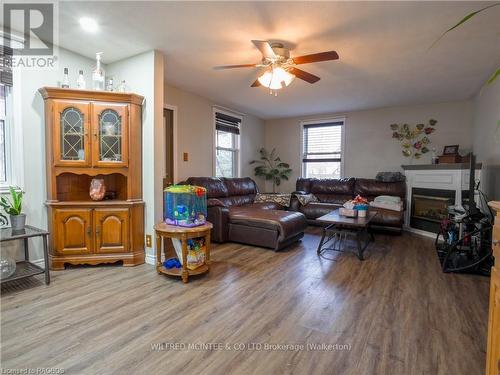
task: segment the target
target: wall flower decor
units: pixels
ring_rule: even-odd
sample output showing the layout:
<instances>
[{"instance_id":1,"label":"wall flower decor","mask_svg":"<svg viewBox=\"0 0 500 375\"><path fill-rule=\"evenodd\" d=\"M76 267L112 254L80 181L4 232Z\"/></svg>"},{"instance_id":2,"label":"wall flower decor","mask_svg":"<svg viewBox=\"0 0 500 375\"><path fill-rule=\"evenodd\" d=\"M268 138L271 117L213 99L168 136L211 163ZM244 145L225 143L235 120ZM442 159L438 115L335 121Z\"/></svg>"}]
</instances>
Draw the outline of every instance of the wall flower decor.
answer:
<instances>
[{"instance_id":1,"label":"wall flower decor","mask_svg":"<svg viewBox=\"0 0 500 375\"><path fill-rule=\"evenodd\" d=\"M407 124L391 124L390 127L393 132L392 137L400 142L402 149L402 154L406 157L413 159L420 159L422 155L431 151L430 146L431 141L430 136L436 129L437 120L430 119L427 126L421 123L411 126Z\"/></svg>"}]
</instances>

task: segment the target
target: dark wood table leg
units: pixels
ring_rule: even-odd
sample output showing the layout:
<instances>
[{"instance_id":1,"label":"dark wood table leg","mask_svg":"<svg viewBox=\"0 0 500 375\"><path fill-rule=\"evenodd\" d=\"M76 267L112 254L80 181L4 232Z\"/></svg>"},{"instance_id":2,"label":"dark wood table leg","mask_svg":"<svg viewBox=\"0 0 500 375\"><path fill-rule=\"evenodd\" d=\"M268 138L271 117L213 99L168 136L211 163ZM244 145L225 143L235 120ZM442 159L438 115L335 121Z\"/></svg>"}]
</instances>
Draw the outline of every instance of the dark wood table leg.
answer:
<instances>
[{"instance_id":1,"label":"dark wood table leg","mask_svg":"<svg viewBox=\"0 0 500 375\"><path fill-rule=\"evenodd\" d=\"M43 249L45 266L45 281L46 285L50 285L50 270L48 256L48 236L46 236L48 235L42 236L43 245ZM27 248L27 242L26 244L26 250Z\"/></svg>"}]
</instances>

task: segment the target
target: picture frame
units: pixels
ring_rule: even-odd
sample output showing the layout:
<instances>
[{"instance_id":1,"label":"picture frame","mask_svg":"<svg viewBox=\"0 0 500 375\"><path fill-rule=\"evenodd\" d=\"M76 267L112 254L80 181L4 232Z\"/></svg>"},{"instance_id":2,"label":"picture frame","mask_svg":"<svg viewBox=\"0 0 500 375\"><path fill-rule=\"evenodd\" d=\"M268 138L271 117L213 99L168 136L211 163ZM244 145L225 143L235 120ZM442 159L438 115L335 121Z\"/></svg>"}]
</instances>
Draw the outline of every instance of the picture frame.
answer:
<instances>
[{"instance_id":1,"label":"picture frame","mask_svg":"<svg viewBox=\"0 0 500 375\"><path fill-rule=\"evenodd\" d=\"M459 145L446 145L448 146L444 146L443 153L443 155L457 155L459 150Z\"/></svg>"}]
</instances>

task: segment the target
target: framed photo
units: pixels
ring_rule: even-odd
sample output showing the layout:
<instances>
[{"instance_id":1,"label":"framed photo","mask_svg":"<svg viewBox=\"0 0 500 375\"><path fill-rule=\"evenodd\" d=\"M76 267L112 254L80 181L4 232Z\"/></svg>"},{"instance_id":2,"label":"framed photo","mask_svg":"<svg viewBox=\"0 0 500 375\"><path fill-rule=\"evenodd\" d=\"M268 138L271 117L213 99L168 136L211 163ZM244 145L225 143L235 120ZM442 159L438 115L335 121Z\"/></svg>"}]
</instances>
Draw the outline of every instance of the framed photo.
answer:
<instances>
[{"instance_id":1,"label":"framed photo","mask_svg":"<svg viewBox=\"0 0 500 375\"><path fill-rule=\"evenodd\" d=\"M459 145L449 145L445 146L443 151L443 155L454 155L458 154L459 149Z\"/></svg>"}]
</instances>

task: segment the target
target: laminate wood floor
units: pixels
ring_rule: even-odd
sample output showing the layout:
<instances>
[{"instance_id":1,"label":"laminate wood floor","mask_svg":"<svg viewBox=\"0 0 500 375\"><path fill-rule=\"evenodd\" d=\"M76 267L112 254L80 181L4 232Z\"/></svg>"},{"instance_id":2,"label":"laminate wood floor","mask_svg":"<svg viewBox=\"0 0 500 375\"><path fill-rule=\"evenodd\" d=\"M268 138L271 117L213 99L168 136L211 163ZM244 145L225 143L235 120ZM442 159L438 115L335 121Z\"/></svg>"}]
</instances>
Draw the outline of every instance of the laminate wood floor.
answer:
<instances>
[{"instance_id":1,"label":"laminate wood floor","mask_svg":"<svg viewBox=\"0 0 500 375\"><path fill-rule=\"evenodd\" d=\"M120 266L78 267L52 273L52 284L46 287L40 280L2 287L1 304L1 365L3 369L48 368L64 369L65 374L408 374L484 374L487 324L488 278L479 276L442 274L431 240L408 234L400 236L376 235L376 242L367 249L365 261L361 262L352 254L332 254L333 261L317 257L316 250L320 232L318 228L310 228L302 242L279 253L264 249L236 244L219 245L214 247L210 274L190 279L189 284L157 274L150 264L126 269ZM332 344L325 351L308 345ZM211 344L211 350L190 344ZM178 343L178 348L168 347L169 343ZM305 345L302 351L291 345ZM275 344L272 351L264 344Z\"/></svg>"}]
</instances>

